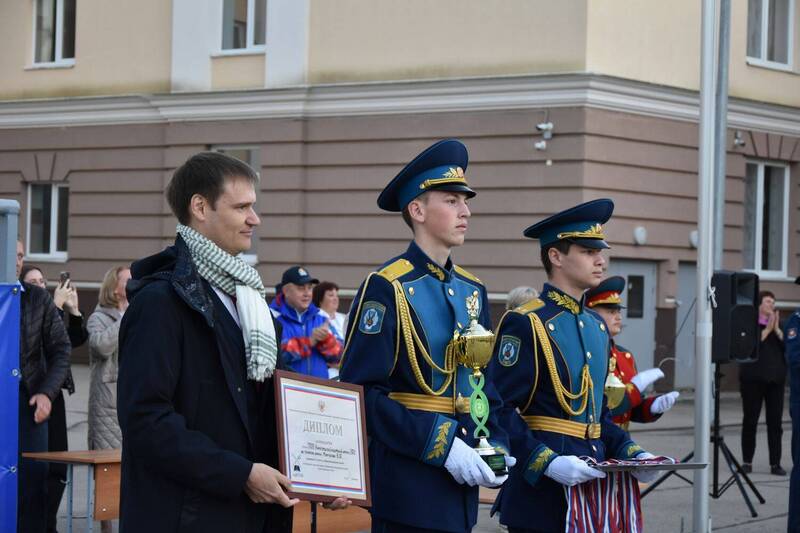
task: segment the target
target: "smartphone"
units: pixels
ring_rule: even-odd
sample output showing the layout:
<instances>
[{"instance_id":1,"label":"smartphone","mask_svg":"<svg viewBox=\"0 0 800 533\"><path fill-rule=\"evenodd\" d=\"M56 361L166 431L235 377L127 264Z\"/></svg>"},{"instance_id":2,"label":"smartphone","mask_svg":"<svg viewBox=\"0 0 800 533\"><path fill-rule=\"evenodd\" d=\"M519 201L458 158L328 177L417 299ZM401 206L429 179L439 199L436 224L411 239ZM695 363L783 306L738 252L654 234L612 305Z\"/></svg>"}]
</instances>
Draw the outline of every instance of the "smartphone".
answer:
<instances>
[{"instance_id":1,"label":"smartphone","mask_svg":"<svg viewBox=\"0 0 800 533\"><path fill-rule=\"evenodd\" d=\"M60 286L64 286L67 281L69 281L70 277L70 273L67 271L63 271L61 272L60 273Z\"/></svg>"}]
</instances>

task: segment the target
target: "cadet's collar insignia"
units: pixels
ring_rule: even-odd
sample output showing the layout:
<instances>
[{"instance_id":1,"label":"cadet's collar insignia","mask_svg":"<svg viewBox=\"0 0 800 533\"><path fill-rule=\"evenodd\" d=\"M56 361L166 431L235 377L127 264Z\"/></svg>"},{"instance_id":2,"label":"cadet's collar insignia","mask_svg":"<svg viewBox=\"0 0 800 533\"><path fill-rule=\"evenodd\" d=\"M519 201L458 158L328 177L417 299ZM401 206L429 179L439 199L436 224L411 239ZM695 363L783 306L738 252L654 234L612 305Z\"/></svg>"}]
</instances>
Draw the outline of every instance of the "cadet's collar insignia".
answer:
<instances>
[{"instance_id":1,"label":"cadet's collar insignia","mask_svg":"<svg viewBox=\"0 0 800 533\"><path fill-rule=\"evenodd\" d=\"M429 262L428 262L426 266L429 271L441 281L445 281L445 274L443 270L439 267Z\"/></svg>"},{"instance_id":2,"label":"cadet's collar insignia","mask_svg":"<svg viewBox=\"0 0 800 533\"><path fill-rule=\"evenodd\" d=\"M598 239L605 240L605 237L602 226L599 222L582 231L573 231L561 232L557 234L557 240L570 239Z\"/></svg>"},{"instance_id":3,"label":"cadet's collar insignia","mask_svg":"<svg viewBox=\"0 0 800 533\"><path fill-rule=\"evenodd\" d=\"M368 301L363 304L361 316L359 320L359 330L365 334L376 334L380 333L385 312L385 306L378 302L372 301Z\"/></svg>"},{"instance_id":4,"label":"cadet's collar insignia","mask_svg":"<svg viewBox=\"0 0 800 533\"><path fill-rule=\"evenodd\" d=\"M580 307L577 301L571 297L565 294L561 294L553 290L552 290L547 293L548 298L552 301L558 305L567 309L572 313L577 315L580 311Z\"/></svg>"},{"instance_id":5,"label":"cadet's collar insignia","mask_svg":"<svg viewBox=\"0 0 800 533\"><path fill-rule=\"evenodd\" d=\"M501 365L507 367L513 366L518 360L521 341L519 337L507 335L502 335L500 343L500 347L498 353L498 360Z\"/></svg>"}]
</instances>

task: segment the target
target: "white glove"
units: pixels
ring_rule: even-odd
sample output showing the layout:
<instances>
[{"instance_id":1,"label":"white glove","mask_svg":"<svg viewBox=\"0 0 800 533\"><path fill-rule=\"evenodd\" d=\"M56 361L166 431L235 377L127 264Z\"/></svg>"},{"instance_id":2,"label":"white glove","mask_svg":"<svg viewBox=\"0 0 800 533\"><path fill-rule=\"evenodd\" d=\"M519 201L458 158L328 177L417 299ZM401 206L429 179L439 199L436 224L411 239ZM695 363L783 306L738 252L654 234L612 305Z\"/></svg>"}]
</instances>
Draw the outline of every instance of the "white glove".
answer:
<instances>
[{"instance_id":1,"label":"white glove","mask_svg":"<svg viewBox=\"0 0 800 533\"><path fill-rule=\"evenodd\" d=\"M492 488L500 486L508 477L504 476L497 477L488 465L480 456L476 451L459 438L455 438L450 451L444 465L448 471L458 483L462 484L466 483L470 486L480 485L486 487ZM514 459L507 457L506 460L508 465L508 459Z\"/></svg>"},{"instance_id":2,"label":"white glove","mask_svg":"<svg viewBox=\"0 0 800 533\"><path fill-rule=\"evenodd\" d=\"M654 481L660 475L660 471L656 470L652 470L640 471L634 470L633 473L634 477L639 481L646 484ZM640 452L634 459L641 460L649 459L655 457L654 455L648 452Z\"/></svg>"},{"instance_id":3,"label":"white glove","mask_svg":"<svg viewBox=\"0 0 800 533\"><path fill-rule=\"evenodd\" d=\"M558 456L550 463L544 474L560 484L568 486L572 486L597 478L602 478L607 477L605 473L591 467L584 461L572 454L567 456Z\"/></svg>"},{"instance_id":4,"label":"white glove","mask_svg":"<svg viewBox=\"0 0 800 533\"><path fill-rule=\"evenodd\" d=\"M664 372L657 368L653 368L638 373L633 377L631 379L631 383L642 393L653 383L658 380L665 377Z\"/></svg>"},{"instance_id":5,"label":"white glove","mask_svg":"<svg viewBox=\"0 0 800 533\"><path fill-rule=\"evenodd\" d=\"M679 392L673 391L666 394L659 396L655 399L651 405L650 409L652 413L658 413L656 414L664 413L669 410L673 407L676 401L679 396Z\"/></svg>"}]
</instances>

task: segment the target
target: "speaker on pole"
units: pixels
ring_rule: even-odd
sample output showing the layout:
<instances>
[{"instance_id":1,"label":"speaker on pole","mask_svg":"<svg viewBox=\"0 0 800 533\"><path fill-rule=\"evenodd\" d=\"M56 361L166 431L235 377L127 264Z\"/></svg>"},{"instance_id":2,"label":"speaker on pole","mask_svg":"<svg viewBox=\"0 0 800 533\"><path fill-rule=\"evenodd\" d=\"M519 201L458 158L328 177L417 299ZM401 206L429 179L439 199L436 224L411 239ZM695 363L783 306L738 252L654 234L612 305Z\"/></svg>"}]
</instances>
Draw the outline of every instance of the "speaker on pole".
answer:
<instances>
[{"instance_id":1,"label":"speaker on pole","mask_svg":"<svg viewBox=\"0 0 800 533\"><path fill-rule=\"evenodd\" d=\"M715 291L716 306L712 313L713 330L712 351L712 361L716 363L737 362L749 362L758 360L759 335L758 320L758 309L759 279L757 275L747 272L716 271L713 275L711 283Z\"/></svg>"}]
</instances>

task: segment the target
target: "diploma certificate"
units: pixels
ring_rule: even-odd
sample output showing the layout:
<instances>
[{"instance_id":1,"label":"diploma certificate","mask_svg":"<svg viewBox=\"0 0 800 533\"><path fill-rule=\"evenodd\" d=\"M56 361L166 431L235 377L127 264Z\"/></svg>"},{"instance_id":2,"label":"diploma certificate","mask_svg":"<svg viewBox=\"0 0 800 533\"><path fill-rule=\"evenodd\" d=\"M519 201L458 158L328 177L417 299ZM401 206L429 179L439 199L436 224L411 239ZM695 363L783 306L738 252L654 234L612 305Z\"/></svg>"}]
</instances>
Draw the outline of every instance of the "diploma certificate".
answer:
<instances>
[{"instance_id":1,"label":"diploma certificate","mask_svg":"<svg viewBox=\"0 0 800 533\"><path fill-rule=\"evenodd\" d=\"M325 380L280 370L275 373L276 384L275 388L281 471L292 481L292 490L288 495L306 500L328 502L338 497L346 497L357 505L367 506L371 505L367 454L363 386Z\"/></svg>"}]
</instances>

